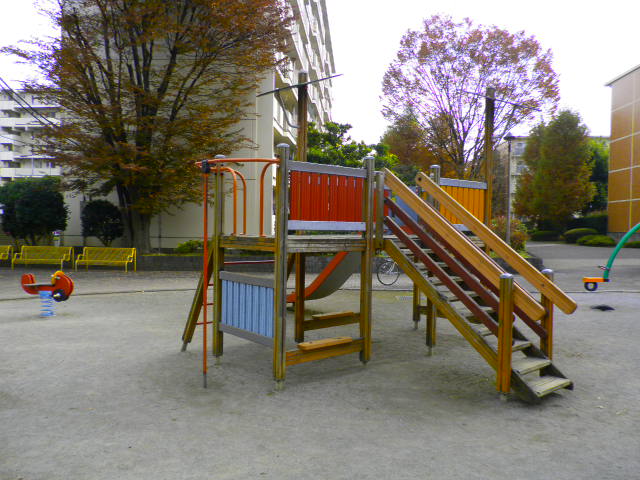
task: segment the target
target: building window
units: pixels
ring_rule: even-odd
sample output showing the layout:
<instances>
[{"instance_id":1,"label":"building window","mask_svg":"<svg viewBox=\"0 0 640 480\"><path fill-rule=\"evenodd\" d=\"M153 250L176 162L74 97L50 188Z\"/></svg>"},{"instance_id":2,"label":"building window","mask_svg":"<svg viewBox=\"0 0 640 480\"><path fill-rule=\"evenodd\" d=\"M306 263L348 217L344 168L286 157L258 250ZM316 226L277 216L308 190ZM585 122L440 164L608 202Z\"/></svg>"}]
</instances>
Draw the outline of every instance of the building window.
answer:
<instances>
[{"instance_id":1,"label":"building window","mask_svg":"<svg viewBox=\"0 0 640 480\"><path fill-rule=\"evenodd\" d=\"M514 146L514 155L518 155L519 156L524 154L525 147L525 143L523 142L516 142Z\"/></svg>"}]
</instances>

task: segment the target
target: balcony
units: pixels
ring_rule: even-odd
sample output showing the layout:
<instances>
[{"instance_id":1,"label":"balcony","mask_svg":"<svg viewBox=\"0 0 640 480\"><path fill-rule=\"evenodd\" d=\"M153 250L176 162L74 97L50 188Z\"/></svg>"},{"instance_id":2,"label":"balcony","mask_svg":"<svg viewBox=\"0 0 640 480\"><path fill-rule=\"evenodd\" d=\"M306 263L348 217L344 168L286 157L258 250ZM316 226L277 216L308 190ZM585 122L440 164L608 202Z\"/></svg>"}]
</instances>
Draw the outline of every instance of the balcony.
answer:
<instances>
[{"instance_id":1,"label":"balcony","mask_svg":"<svg viewBox=\"0 0 640 480\"><path fill-rule=\"evenodd\" d=\"M0 161L13 161L15 156L14 152L10 151L0 151Z\"/></svg>"},{"instance_id":2,"label":"balcony","mask_svg":"<svg viewBox=\"0 0 640 480\"><path fill-rule=\"evenodd\" d=\"M54 167L46 168L0 168L0 178L13 178L37 177L50 176L61 176L61 167Z\"/></svg>"}]
</instances>

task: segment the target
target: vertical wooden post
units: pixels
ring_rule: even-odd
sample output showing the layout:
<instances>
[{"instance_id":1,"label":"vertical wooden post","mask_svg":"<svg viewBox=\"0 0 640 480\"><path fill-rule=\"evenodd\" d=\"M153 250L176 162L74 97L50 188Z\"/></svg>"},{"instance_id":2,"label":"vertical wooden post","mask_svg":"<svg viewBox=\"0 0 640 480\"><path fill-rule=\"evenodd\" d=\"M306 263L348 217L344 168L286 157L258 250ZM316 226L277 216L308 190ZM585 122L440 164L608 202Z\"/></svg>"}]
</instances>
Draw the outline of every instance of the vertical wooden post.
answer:
<instances>
[{"instance_id":1,"label":"vertical wooden post","mask_svg":"<svg viewBox=\"0 0 640 480\"><path fill-rule=\"evenodd\" d=\"M441 169L440 165L430 165L430 176L434 183L440 186L441 173ZM438 212L440 207L439 202L435 201L434 197L429 196L429 203L431 203L433 207Z\"/></svg>"},{"instance_id":2,"label":"vertical wooden post","mask_svg":"<svg viewBox=\"0 0 640 480\"><path fill-rule=\"evenodd\" d=\"M214 219L213 246L214 252L213 271L211 276L214 287L214 300L213 330L212 347L213 353L218 359L223 353L223 332L220 331L220 327L222 314L222 285L219 279L220 273L224 266L224 249L220 247L222 233L223 235L224 205L223 173L219 170L215 175L214 206ZM203 288L209 288L206 280ZM208 308L204 304L202 308Z\"/></svg>"},{"instance_id":3,"label":"vertical wooden post","mask_svg":"<svg viewBox=\"0 0 640 480\"><path fill-rule=\"evenodd\" d=\"M547 338L541 339L541 343L540 347L543 353L551 360L553 356L553 333L554 311L554 305L552 301L543 294L541 296L541 303L547 312L541 320L541 326L547 331ZM541 272L547 279L553 282L554 278L554 272L550 269L546 269Z\"/></svg>"},{"instance_id":4,"label":"vertical wooden post","mask_svg":"<svg viewBox=\"0 0 640 480\"><path fill-rule=\"evenodd\" d=\"M426 310L426 344L428 348L428 355L431 356L436 343L437 311L435 304L431 300L427 299ZM440 185L441 173L441 169L440 165L430 165L430 177L436 184ZM430 196L430 202L435 210L439 212L440 210L440 203Z\"/></svg>"},{"instance_id":5,"label":"vertical wooden post","mask_svg":"<svg viewBox=\"0 0 640 480\"><path fill-rule=\"evenodd\" d=\"M276 180L276 221L275 244L275 280L274 303L274 333L273 370L276 383L276 389L282 388L286 373L285 352L286 324L287 242L288 206L288 194L287 190L288 176L289 145L280 143L277 147L280 159Z\"/></svg>"},{"instance_id":6,"label":"vertical wooden post","mask_svg":"<svg viewBox=\"0 0 640 480\"><path fill-rule=\"evenodd\" d=\"M414 324L414 330L418 329L419 320L420 322L421 308L421 302L420 304L421 297L421 293L415 283L413 284L412 301L412 317Z\"/></svg>"},{"instance_id":7,"label":"vertical wooden post","mask_svg":"<svg viewBox=\"0 0 640 480\"><path fill-rule=\"evenodd\" d=\"M431 300L427 299L426 310L426 344L428 348L428 354L430 357L433 353L433 349L436 344L436 335L437 313L437 309L435 305Z\"/></svg>"},{"instance_id":8,"label":"vertical wooden post","mask_svg":"<svg viewBox=\"0 0 640 480\"><path fill-rule=\"evenodd\" d=\"M363 196L364 203L363 214L363 219L366 225L366 229L364 233L365 245L365 249L361 257L361 272L360 277L361 281L360 298L360 335L363 339L364 343L363 350L360 354L360 360L364 363L368 362L371 356L371 334L372 270L374 246L373 239L373 185L375 166L375 160L373 156L369 156L364 159L367 175L365 181Z\"/></svg>"},{"instance_id":9,"label":"vertical wooden post","mask_svg":"<svg viewBox=\"0 0 640 480\"><path fill-rule=\"evenodd\" d=\"M300 71L298 75L298 83L300 84L297 88L298 95L297 114L298 119L297 144L297 160L301 162L307 162L308 114L308 85L305 83L309 80L307 71ZM304 342L304 331L303 327L304 317L304 298L305 276L305 255L299 254L294 254L296 287L295 320L295 333L294 335L296 342ZM297 205L301 208L302 202L299 191L297 201ZM300 218L300 211L298 211L298 218Z\"/></svg>"},{"instance_id":10,"label":"vertical wooden post","mask_svg":"<svg viewBox=\"0 0 640 480\"><path fill-rule=\"evenodd\" d=\"M498 391L503 395L510 393L511 377L513 322L514 321L513 312L514 303L513 296L514 290L513 277L511 274L505 273L500 276L499 311L498 340L498 357L497 380L496 384Z\"/></svg>"},{"instance_id":11,"label":"vertical wooden post","mask_svg":"<svg viewBox=\"0 0 640 480\"><path fill-rule=\"evenodd\" d=\"M486 195L484 209L484 224L490 227L492 212L492 201L493 187L492 183L493 157L493 140L494 126L495 104L495 88L487 87L485 99L486 103L485 108L485 118L484 125L485 129L484 136L484 148L485 158L483 171L485 180L487 184Z\"/></svg>"},{"instance_id":12,"label":"vertical wooden post","mask_svg":"<svg viewBox=\"0 0 640 480\"><path fill-rule=\"evenodd\" d=\"M305 334L304 329L305 294L305 271L306 267L305 262L305 254L299 253L294 255L296 260L295 267L295 293L296 297L295 308L295 341L299 343L304 341Z\"/></svg>"}]
</instances>

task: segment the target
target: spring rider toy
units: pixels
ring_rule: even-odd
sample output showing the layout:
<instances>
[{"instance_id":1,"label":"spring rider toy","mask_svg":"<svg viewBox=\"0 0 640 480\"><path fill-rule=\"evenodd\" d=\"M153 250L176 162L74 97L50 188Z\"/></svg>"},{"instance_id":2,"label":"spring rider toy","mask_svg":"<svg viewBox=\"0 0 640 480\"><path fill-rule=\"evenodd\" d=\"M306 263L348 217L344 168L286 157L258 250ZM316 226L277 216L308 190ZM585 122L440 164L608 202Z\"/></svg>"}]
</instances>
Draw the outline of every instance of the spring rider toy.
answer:
<instances>
[{"instance_id":1,"label":"spring rider toy","mask_svg":"<svg viewBox=\"0 0 640 480\"><path fill-rule=\"evenodd\" d=\"M640 223L638 223L623 236L616 246L608 261L606 266L600 266L598 267L604 271L603 277L583 277L584 288L588 291L595 291L598 287L598 283L605 283L610 281L609 276L611 270L615 259L619 252L631 237L634 234L640 229Z\"/></svg>"},{"instance_id":2,"label":"spring rider toy","mask_svg":"<svg viewBox=\"0 0 640 480\"><path fill-rule=\"evenodd\" d=\"M55 315L54 302L59 302L66 301L72 293L74 288L74 284L73 280L61 271L56 271L51 277L50 283L36 283L35 278L33 274L23 274L21 280L21 286L26 293L34 295L39 295L41 302L41 317L49 317Z\"/></svg>"}]
</instances>

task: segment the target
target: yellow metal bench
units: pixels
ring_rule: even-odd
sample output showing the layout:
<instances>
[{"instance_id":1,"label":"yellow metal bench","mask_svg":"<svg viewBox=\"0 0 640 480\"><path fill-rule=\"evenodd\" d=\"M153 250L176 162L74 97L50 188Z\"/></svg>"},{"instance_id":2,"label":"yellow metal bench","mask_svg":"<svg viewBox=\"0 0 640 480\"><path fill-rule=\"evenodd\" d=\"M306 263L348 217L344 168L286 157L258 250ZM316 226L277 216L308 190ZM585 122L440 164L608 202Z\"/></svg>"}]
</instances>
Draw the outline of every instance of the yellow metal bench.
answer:
<instances>
[{"instance_id":1,"label":"yellow metal bench","mask_svg":"<svg viewBox=\"0 0 640 480\"><path fill-rule=\"evenodd\" d=\"M77 256L75 263L75 269L78 270L78 265L84 264L88 270L89 265L107 266L118 265L123 265L128 272L128 264L132 263L134 271L136 271L137 265L136 248L130 248L95 247L84 247L82 253Z\"/></svg>"},{"instance_id":2,"label":"yellow metal bench","mask_svg":"<svg viewBox=\"0 0 640 480\"><path fill-rule=\"evenodd\" d=\"M9 245L0 245L0 260L11 260L12 257L13 247Z\"/></svg>"},{"instance_id":3,"label":"yellow metal bench","mask_svg":"<svg viewBox=\"0 0 640 480\"><path fill-rule=\"evenodd\" d=\"M12 259L11 266L13 270L15 264L59 264L61 269L63 268L63 264L65 261L72 262L72 247L37 246L22 246L20 252L15 254Z\"/></svg>"}]
</instances>

